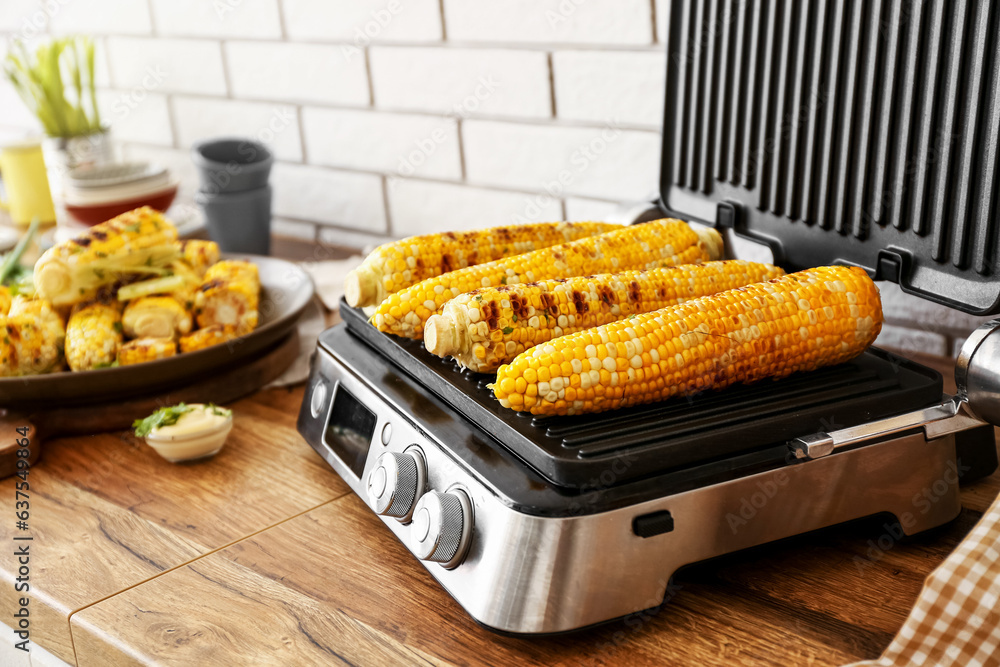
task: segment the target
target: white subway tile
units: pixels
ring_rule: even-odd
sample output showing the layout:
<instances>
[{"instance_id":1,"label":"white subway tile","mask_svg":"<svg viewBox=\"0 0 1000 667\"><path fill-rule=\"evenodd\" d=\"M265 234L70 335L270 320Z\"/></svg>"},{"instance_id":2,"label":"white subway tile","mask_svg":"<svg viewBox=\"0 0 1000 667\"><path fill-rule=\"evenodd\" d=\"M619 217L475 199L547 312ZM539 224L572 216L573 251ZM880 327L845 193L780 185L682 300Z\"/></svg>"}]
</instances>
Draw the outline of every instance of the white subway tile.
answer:
<instances>
[{"instance_id":1,"label":"white subway tile","mask_svg":"<svg viewBox=\"0 0 1000 667\"><path fill-rule=\"evenodd\" d=\"M276 215L312 221L317 223L348 227L375 234L386 233L386 220L381 176L348 172L318 167L278 163L272 171L272 182L274 189L274 211Z\"/></svg>"},{"instance_id":2,"label":"white subway tile","mask_svg":"<svg viewBox=\"0 0 1000 667\"><path fill-rule=\"evenodd\" d=\"M278 159L289 161L302 161L299 123L294 107L278 104L197 98L175 97L172 101L179 143L187 149L196 141L215 136L235 136L248 137L262 142L270 147Z\"/></svg>"},{"instance_id":3,"label":"white subway tile","mask_svg":"<svg viewBox=\"0 0 1000 667\"><path fill-rule=\"evenodd\" d=\"M98 95L98 103L102 113L102 120L110 124L113 138L117 141L129 141L173 147L173 137L167 99L164 95L147 92L140 88L133 90L101 90Z\"/></svg>"},{"instance_id":4,"label":"white subway tile","mask_svg":"<svg viewBox=\"0 0 1000 667\"><path fill-rule=\"evenodd\" d=\"M661 44L666 44L669 27L670 9L670 0L655 0L657 41Z\"/></svg>"},{"instance_id":5,"label":"white subway tile","mask_svg":"<svg viewBox=\"0 0 1000 667\"><path fill-rule=\"evenodd\" d=\"M303 129L308 159L311 163L384 172L384 173L455 179L461 178L461 168L456 121L447 118L365 111L322 109L307 107L303 109Z\"/></svg>"},{"instance_id":6,"label":"white subway tile","mask_svg":"<svg viewBox=\"0 0 1000 667\"><path fill-rule=\"evenodd\" d=\"M658 128L662 127L666 60L665 54L659 51L649 52L561 51L553 54L554 81L557 115L565 119L604 122L613 118L622 124L643 125Z\"/></svg>"},{"instance_id":7,"label":"white subway tile","mask_svg":"<svg viewBox=\"0 0 1000 667\"><path fill-rule=\"evenodd\" d=\"M14 33L15 36L24 40L32 39L47 28L51 23L52 16L56 11L61 10L61 5L48 9L35 0L3 0L0 4L0 31Z\"/></svg>"},{"instance_id":8,"label":"white subway tile","mask_svg":"<svg viewBox=\"0 0 1000 667\"><path fill-rule=\"evenodd\" d=\"M316 224L273 217L271 223L271 231L273 235L286 237L310 241L315 241L317 232Z\"/></svg>"},{"instance_id":9,"label":"white subway tile","mask_svg":"<svg viewBox=\"0 0 1000 667\"><path fill-rule=\"evenodd\" d=\"M548 66L545 54L541 52L487 49L376 47L369 50L376 107L431 111L466 117L470 115L504 115L548 118L551 114L551 100Z\"/></svg>"},{"instance_id":10,"label":"white subway tile","mask_svg":"<svg viewBox=\"0 0 1000 667\"><path fill-rule=\"evenodd\" d=\"M491 42L523 42L547 44L577 43L600 44L647 44L652 42L651 7L649 0L444 0L446 26L449 39Z\"/></svg>"},{"instance_id":11,"label":"white subway tile","mask_svg":"<svg viewBox=\"0 0 1000 667\"><path fill-rule=\"evenodd\" d=\"M279 0L152 0L152 7L157 29L160 34L182 36L201 36L263 38L282 38Z\"/></svg>"},{"instance_id":12,"label":"white subway tile","mask_svg":"<svg viewBox=\"0 0 1000 667\"><path fill-rule=\"evenodd\" d=\"M471 120L463 123L463 141L467 177L470 182L547 192L556 196L570 194L619 200L651 200L657 190L660 156L660 136L652 132L622 130L613 126L587 128L521 124Z\"/></svg>"},{"instance_id":13,"label":"white subway tile","mask_svg":"<svg viewBox=\"0 0 1000 667\"><path fill-rule=\"evenodd\" d=\"M187 92L191 93L224 95L226 91L225 77L223 71L221 48L218 42L202 40L111 37L107 39L108 54L114 86L118 88L130 88L138 86L163 92Z\"/></svg>"},{"instance_id":14,"label":"white subway tile","mask_svg":"<svg viewBox=\"0 0 1000 667\"><path fill-rule=\"evenodd\" d=\"M534 221L553 221L562 219L561 203L558 199L544 195L499 191L462 185L429 182L402 178L393 178L388 181L388 188L393 235L399 237L458 230L474 229Z\"/></svg>"},{"instance_id":15,"label":"white subway tile","mask_svg":"<svg viewBox=\"0 0 1000 667\"><path fill-rule=\"evenodd\" d=\"M881 295L884 316L886 321L896 324L901 324L929 331L942 332L965 336L991 318L967 314L945 306L933 303L925 299L904 293L896 283L879 282L878 285Z\"/></svg>"},{"instance_id":16,"label":"white subway tile","mask_svg":"<svg viewBox=\"0 0 1000 667\"><path fill-rule=\"evenodd\" d=\"M436 41L442 38L439 0L282 0L286 29L290 39L345 42L358 49L371 42L388 41Z\"/></svg>"},{"instance_id":17,"label":"white subway tile","mask_svg":"<svg viewBox=\"0 0 1000 667\"><path fill-rule=\"evenodd\" d=\"M353 230L334 227L320 226L318 230L318 237L321 245L317 246L313 255L316 261L321 261L325 259L342 259L346 256L337 248L348 248L360 250L362 254L367 254L377 246L393 240L390 236L383 234L370 234ZM336 246L329 249L325 246Z\"/></svg>"},{"instance_id":18,"label":"white subway tile","mask_svg":"<svg viewBox=\"0 0 1000 667\"><path fill-rule=\"evenodd\" d=\"M906 352L918 352L939 355L947 355L950 351L945 337L941 334L890 325L883 325L882 329L874 344L880 347L887 347Z\"/></svg>"},{"instance_id":19,"label":"white subway tile","mask_svg":"<svg viewBox=\"0 0 1000 667\"><path fill-rule=\"evenodd\" d=\"M61 7L52 13L51 26L53 32L80 34L151 34L152 28L147 2L132 0L66 0L58 3Z\"/></svg>"},{"instance_id":20,"label":"white subway tile","mask_svg":"<svg viewBox=\"0 0 1000 667\"><path fill-rule=\"evenodd\" d=\"M606 221L612 218L622 207L622 203L575 197L568 197L566 201L566 216L569 221Z\"/></svg>"},{"instance_id":21,"label":"white subway tile","mask_svg":"<svg viewBox=\"0 0 1000 667\"><path fill-rule=\"evenodd\" d=\"M227 42L225 46L227 62L233 94L237 96L260 99L366 105L370 102L364 58L346 58L335 45L250 42Z\"/></svg>"}]
</instances>

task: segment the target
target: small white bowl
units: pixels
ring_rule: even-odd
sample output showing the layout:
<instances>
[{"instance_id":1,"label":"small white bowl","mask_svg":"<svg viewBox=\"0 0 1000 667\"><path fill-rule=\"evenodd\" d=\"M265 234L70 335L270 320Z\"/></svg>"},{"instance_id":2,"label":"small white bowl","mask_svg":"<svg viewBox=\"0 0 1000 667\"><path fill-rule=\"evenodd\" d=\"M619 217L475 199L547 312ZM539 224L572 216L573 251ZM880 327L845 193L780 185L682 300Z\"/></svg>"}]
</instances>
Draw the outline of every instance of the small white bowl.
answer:
<instances>
[{"instance_id":1,"label":"small white bowl","mask_svg":"<svg viewBox=\"0 0 1000 667\"><path fill-rule=\"evenodd\" d=\"M223 422L212 427L178 435L160 434L155 430L145 437L147 444L166 460L175 463L185 461L193 461L208 458L218 453L224 445L233 425L232 415L230 413Z\"/></svg>"}]
</instances>

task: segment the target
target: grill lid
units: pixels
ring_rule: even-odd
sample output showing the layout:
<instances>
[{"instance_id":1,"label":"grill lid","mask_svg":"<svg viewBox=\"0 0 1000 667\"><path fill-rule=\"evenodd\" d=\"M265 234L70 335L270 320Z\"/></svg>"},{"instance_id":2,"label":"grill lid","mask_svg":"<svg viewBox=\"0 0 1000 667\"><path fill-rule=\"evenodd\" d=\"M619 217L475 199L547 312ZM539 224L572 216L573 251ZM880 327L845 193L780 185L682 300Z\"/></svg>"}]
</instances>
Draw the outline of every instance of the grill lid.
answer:
<instances>
[{"instance_id":1,"label":"grill lid","mask_svg":"<svg viewBox=\"0 0 1000 667\"><path fill-rule=\"evenodd\" d=\"M987 0L686 0L670 0L667 9L667 80L660 190L662 208L681 217L732 228L738 234L770 245L777 263L792 271L823 264L862 265L876 279L898 282L904 291L977 315L1000 313L998 184L1000 180L1000 6Z\"/></svg>"}]
</instances>

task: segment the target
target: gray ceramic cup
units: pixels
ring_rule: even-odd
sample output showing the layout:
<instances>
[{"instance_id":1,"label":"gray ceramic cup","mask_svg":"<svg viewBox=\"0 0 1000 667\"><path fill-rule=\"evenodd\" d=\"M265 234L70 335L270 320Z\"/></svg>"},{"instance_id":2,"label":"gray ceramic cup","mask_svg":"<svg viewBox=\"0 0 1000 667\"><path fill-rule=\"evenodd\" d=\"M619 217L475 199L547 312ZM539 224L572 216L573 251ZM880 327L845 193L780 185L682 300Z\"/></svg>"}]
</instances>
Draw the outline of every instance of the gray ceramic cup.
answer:
<instances>
[{"instance_id":1,"label":"gray ceramic cup","mask_svg":"<svg viewBox=\"0 0 1000 667\"><path fill-rule=\"evenodd\" d=\"M192 148L192 159L199 172L200 184L200 191L209 194L221 194L242 192L264 187L268 182L269 174L273 161L273 155L267 147L257 141L236 137L212 138L196 143Z\"/></svg>"},{"instance_id":2,"label":"gray ceramic cup","mask_svg":"<svg viewBox=\"0 0 1000 667\"><path fill-rule=\"evenodd\" d=\"M270 251L270 231L272 188L268 184L264 187L242 192L217 194L199 191L195 195L195 201L204 211L206 218L206 225L210 238L218 244L222 252L268 255Z\"/></svg>"}]
</instances>

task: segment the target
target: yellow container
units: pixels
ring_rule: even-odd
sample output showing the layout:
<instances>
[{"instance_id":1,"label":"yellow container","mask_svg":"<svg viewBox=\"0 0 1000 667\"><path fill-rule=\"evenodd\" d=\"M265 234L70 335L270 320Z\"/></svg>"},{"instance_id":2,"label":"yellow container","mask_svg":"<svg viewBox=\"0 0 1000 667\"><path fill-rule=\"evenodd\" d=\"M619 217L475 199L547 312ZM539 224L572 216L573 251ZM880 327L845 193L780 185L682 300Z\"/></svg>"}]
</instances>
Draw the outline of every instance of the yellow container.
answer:
<instances>
[{"instance_id":1,"label":"yellow container","mask_svg":"<svg viewBox=\"0 0 1000 667\"><path fill-rule=\"evenodd\" d=\"M6 197L6 201L0 201L0 208L8 210L13 221L17 224L28 225L36 216L42 224L55 222L56 218L40 141L34 139L0 146L0 177L3 181Z\"/></svg>"}]
</instances>

